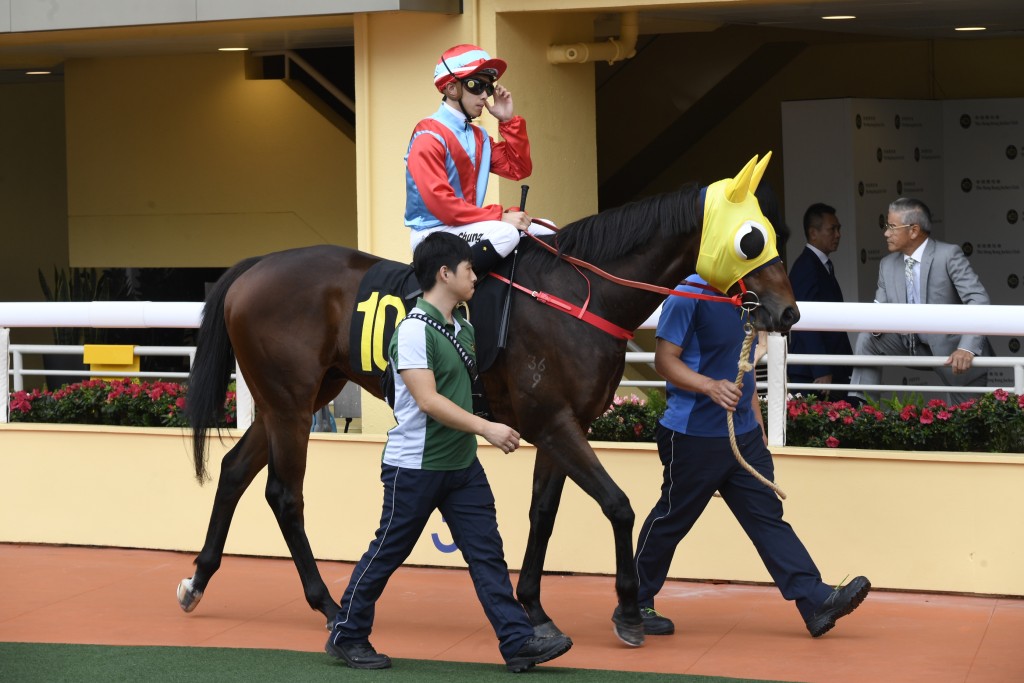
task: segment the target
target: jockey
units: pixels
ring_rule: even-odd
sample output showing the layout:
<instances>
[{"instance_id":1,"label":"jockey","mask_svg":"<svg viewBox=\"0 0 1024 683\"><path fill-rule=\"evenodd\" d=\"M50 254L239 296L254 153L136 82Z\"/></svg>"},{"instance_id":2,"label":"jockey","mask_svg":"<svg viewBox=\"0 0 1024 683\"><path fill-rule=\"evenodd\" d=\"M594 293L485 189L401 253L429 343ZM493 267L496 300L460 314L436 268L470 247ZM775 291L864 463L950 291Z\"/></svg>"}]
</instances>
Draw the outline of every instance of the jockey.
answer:
<instances>
[{"instance_id":1,"label":"jockey","mask_svg":"<svg viewBox=\"0 0 1024 683\"><path fill-rule=\"evenodd\" d=\"M533 171L525 120L513 114L512 94L503 86L495 83L508 67L505 61L491 57L478 46L463 44L451 48L443 53L434 70L434 85L444 95L438 112L416 124L405 156L407 196L405 224L412 229L410 244L412 250L431 232L442 230L454 233L469 242L472 248L474 268L479 274L490 270L517 246L522 230L538 235L553 233L549 229L532 225L530 217L518 207L505 209L499 204L483 205L490 172L512 180L524 179ZM499 121L497 129L503 141L497 142L471 120L480 116L485 108Z\"/></svg>"}]
</instances>

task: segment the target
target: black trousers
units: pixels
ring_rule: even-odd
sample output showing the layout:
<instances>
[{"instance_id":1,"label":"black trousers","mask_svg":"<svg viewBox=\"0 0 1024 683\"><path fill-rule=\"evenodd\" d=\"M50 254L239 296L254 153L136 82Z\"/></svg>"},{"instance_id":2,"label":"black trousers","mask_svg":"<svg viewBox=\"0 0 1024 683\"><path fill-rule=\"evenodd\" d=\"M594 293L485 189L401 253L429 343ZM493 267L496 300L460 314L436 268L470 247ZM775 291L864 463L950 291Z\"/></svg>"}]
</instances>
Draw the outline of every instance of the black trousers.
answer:
<instances>
[{"instance_id":1,"label":"black trousers","mask_svg":"<svg viewBox=\"0 0 1024 683\"><path fill-rule=\"evenodd\" d=\"M503 552L502 540L498 532L493 494L479 460L475 460L467 469L449 471L429 471L382 465L381 479L384 485L384 500L380 525L375 537L353 571L332 628L331 638L337 643L350 640L367 640L372 629L376 603L391 576L410 554L434 509L439 509L467 563L478 598L498 638L500 652L507 661L535 634L524 609L514 596Z\"/></svg>"},{"instance_id":2,"label":"black trousers","mask_svg":"<svg viewBox=\"0 0 1024 683\"><path fill-rule=\"evenodd\" d=\"M717 490L750 539L784 598L795 601L805 622L831 593L833 589L822 582L821 575L804 546L788 523L784 521L782 504L775 494L740 466L733 455L728 438L692 437L666 428L659 424L657 434L659 453L664 469L661 496L643 524L637 543L635 562L639 583L639 603L641 607L653 607L655 597L664 584L677 546L693 526ZM772 456L762 441L761 429L757 429L736 437L743 458L769 481L774 480Z\"/></svg>"}]
</instances>

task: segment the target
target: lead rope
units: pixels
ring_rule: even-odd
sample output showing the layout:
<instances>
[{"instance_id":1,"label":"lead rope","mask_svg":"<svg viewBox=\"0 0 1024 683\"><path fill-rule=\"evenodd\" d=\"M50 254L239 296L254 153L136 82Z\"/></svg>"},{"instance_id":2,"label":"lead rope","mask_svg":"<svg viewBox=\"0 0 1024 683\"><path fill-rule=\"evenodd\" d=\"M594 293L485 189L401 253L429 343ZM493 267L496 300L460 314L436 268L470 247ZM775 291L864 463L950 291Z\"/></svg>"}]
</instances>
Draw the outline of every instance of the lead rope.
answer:
<instances>
[{"instance_id":1,"label":"lead rope","mask_svg":"<svg viewBox=\"0 0 1024 683\"><path fill-rule=\"evenodd\" d=\"M781 499L786 500L786 495L775 483L768 480L758 472L743 458L736 441L732 410L727 412L727 421L730 443L735 457L739 464L756 479L774 492ZM748 322L744 324L745 336L738 363L738 372L735 383L738 387L742 387L742 377L753 369L753 365L749 359L755 333L753 326Z\"/></svg>"}]
</instances>

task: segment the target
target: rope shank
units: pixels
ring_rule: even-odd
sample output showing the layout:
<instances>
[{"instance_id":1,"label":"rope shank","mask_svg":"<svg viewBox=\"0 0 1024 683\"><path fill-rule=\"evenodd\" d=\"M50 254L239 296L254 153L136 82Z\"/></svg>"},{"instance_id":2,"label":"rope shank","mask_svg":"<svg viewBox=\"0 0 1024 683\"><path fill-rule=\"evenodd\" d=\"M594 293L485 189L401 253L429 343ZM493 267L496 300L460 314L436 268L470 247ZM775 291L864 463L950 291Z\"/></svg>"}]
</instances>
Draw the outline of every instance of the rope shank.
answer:
<instances>
[{"instance_id":1,"label":"rope shank","mask_svg":"<svg viewBox=\"0 0 1024 683\"><path fill-rule=\"evenodd\" d=\"M743 457L736 442L732 410L727 412L727 420L730 442L735 457L741 466L761 483L773 491L780 499L785 500L787 495L774 483L768 480L751 466ZM749 360L750 352L753 342L755 331L752 325L748 322L745 326L746 335L741 350L738 366L738 372L735 383L738 387L742 387L742 377L754 367Z\"/></svg>"}]
</instances>

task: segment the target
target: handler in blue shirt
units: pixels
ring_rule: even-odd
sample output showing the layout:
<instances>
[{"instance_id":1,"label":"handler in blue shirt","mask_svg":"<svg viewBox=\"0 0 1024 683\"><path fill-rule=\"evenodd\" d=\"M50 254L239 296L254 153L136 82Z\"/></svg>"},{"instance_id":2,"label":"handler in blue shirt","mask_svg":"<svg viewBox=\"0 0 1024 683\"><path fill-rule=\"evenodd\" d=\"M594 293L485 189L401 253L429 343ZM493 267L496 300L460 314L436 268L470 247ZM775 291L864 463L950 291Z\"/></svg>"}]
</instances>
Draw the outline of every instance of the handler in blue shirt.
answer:
<instances>
[{"instance_id":1,"label":"handler in blue shirt","mask_svg":"<svg viewBox=\"0 0 1024 683\"><path fill-rule=\"evenodd\" d=\"M656 369L667 381L667 408L657 427L657 444L664 469L661 496L641 528L634 561L639 581L638 599L647 635L667 635L674 632L674 623L654 609L654 598L664 585L676 547L692 527L717 490L756 547L757 551L784 598L794 601L811 635L817 637L832 629L837 619L852 612L870 591L870 581L861 575L835 591L823 582L815 564L789 524L783 520L782 502L738 463L733 454L728 433L726 413L732 411L737 444L745 460L769 481L774 481L773 464L764 433L753 371L746 372L740 389L734 384L745 331L740 309L730 303L671 296L663 306L657 330ZM703 289L682 285L676 289L700 294ZM695 274L688 281L707 284Z\"/></svg>"}]
</instances>

